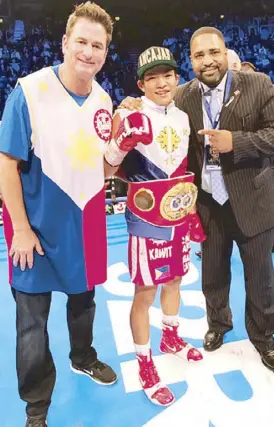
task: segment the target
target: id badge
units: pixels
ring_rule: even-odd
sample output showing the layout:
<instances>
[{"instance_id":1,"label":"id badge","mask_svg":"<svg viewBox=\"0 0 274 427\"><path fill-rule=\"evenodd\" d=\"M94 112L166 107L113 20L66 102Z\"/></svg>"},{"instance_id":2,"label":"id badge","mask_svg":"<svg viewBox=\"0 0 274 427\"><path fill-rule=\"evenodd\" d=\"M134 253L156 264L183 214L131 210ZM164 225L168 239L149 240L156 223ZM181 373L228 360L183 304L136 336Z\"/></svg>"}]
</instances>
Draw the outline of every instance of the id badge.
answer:
<instances>
[{"instance_id":1,"label":"id badge","mask_svg":"<svg viewBox=\"0 0 274 427\"><path fill-rule=\"evenodd\" d=\"M206 164L205 162L206 168L206 170L221 170L220 160L219 155L219 153L214 153L214 151L210 145L206 145L205 148L205 156Z\"/></svg>"}]
</instances>

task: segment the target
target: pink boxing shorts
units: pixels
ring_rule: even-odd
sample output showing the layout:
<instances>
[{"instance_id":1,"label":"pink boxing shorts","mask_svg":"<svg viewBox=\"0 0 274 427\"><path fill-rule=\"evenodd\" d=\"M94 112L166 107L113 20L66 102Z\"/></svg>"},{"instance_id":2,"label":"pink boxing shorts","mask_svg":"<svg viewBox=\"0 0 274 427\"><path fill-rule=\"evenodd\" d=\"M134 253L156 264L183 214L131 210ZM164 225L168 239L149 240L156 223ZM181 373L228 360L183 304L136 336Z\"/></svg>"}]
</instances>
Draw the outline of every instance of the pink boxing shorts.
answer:
<instances>
[{"instance_id":1,"label":"pink boxing shorts","mask_svg":"<svg viewBox=\"0 0 274 427\"><path fill-rule=\"evenodd\" d=\"M174 239L170 241L151 239L130 235L129 239L128 254L128 261L131 280L134 284L141 286L149 286L163 284L172 280L177 276L182 277L188 272L190 259L190 241L188 233L183 236L175 233Z\"/></svg>"}]
</instances>

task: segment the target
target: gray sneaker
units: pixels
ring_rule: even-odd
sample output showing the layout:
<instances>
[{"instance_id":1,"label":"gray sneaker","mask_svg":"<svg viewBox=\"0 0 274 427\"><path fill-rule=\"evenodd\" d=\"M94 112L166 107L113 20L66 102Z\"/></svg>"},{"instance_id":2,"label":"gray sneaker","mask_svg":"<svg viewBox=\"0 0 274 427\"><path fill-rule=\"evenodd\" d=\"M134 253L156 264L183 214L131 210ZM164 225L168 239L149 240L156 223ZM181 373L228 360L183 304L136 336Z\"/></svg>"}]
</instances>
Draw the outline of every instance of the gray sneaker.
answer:
<instances>
[{"instance_id":1,"label":"gray sneaker","mask_svg":"<svg viewBox=\"0 0 274 427\"><path fill-rule=\"evenodd\" d=\"M71 370L76 373L82 375L86 375L90 378L97 383L101 385L110 385L114 384L117 380L117 375L110 366L102 362L97 359L97 360L92 363L88 368L82 368L72 363L71 364Z\"/></svg>"},{"instance_id":2,"label":"gray sneaker","mask_svg":"<svg viewBox=\"0 0 274 427\"><path fill-rule=\"evenodd\" d=\"M46 418L44 417L28 417L27 419L26 426L24 427L47 427Z\"/></svg>"}]
</instances>

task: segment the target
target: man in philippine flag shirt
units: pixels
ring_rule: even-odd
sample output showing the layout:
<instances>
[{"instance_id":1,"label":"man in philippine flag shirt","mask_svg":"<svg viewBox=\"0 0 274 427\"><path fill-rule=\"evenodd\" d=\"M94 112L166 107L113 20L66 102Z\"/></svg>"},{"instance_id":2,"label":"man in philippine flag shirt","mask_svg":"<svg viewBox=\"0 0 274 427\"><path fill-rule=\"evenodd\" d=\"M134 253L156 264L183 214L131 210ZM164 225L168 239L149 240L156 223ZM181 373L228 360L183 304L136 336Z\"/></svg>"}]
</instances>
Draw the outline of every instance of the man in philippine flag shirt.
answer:
<instances>
[{"instance_id":1,"label":"man in philippine flag shirt","mask_svg":"<svg viewBox=\"0 0 274 427\"><path fill-rule=\"evenodd\" d=\"M93 324L95 313L94 286L105 281L107 268L104 178L116 171L103 161L105 146L111 136L112 122L112 102L108 95L93 78L104 64L108 46L112 37L112 22L110 16L97 5L87 2L76 7L74 12L70 15L62 42L64 61L60 66L48 67L21 79L7 101L0 130L0 183L5 205L5 216L11 219L5 230L11 264L10 281L17 308L17 372L20 398L27 403L27 418L26 427L47 427L46 419L57 374L49 347L47 324L53 290L67 294L67 319L69 332L71 369L76 373L87 375L94 381L103 385L113 384L117 380L117 376L110 366L98 360L96 351L93 347Z\"/></svg>"}]
</instances>

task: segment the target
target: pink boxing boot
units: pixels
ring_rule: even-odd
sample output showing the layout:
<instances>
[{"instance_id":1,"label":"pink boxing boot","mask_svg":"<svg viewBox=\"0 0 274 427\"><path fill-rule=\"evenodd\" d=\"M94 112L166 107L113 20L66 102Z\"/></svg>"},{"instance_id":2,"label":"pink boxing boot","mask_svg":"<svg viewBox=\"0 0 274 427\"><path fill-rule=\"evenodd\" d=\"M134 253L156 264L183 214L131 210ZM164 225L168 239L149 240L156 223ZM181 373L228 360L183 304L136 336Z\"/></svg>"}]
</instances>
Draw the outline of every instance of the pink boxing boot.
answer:
<instances>
[{"instance_id":1,"label":"pink boxing boot","mask_svg":"<svg viewBox=\"0 0 274 427\"><path fill-rule=\"evenodd\" d=\"M193 347L182 339L182 338L178 336L178 330L179 324L175 325L170 325L163 322L162 339L160 345L160 352L165 353L173 354L179 357L184 360L191 362L195 362L199 361L203 359L201 352L197 349Z\"/></svg>"},{"instance_id":2,"label":"pink boxing boot","mask_svg":"<svg viewBox=\"0 0 274 427\"><path fill-rule=\"evenodd\" d=\"M138 361L139 367L139 378L143 389L149 400L153 403L157 405L164 406L169 406L175 401L175 397L171 391L166 385L162 384L155 366L151 354L151 349L148 356L140 354L136 355Z\"/></svg>"}]
</instances>

